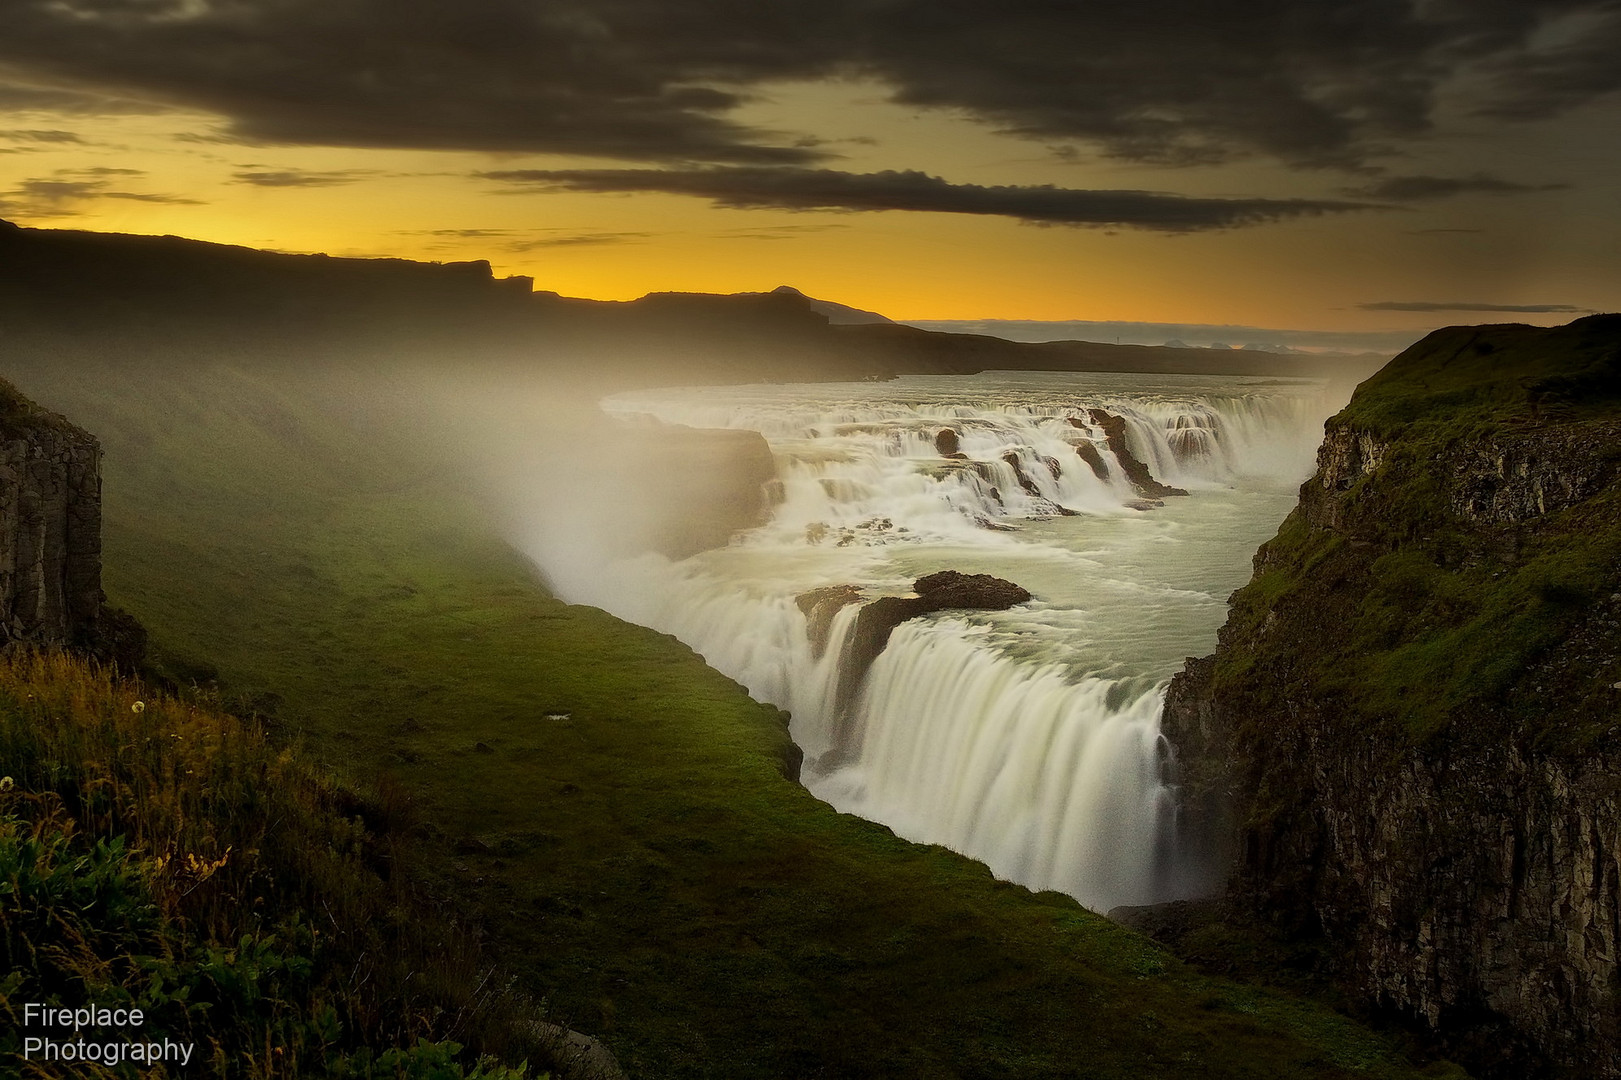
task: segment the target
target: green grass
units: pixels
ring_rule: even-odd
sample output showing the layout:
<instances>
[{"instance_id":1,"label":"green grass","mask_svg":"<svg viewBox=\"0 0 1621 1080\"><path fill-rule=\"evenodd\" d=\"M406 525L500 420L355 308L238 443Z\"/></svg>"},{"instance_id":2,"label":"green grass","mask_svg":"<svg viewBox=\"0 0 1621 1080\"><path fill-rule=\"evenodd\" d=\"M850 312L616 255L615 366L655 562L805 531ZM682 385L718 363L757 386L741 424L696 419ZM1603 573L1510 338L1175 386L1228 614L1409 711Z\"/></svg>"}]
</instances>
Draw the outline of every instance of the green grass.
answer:
<instances>
[{"instance_id":1,"label":"green grass","mask_svg":"<svg viewBox=\"0 0 1621 1080\"><path fill-rule=\"evenodd\" d=\"M460 481L409 455L407 441L358 436L314 394L227 369L87 375L55 363L16 372L23 389L105 439L107 591L151 629L158 665L172 676L216 676L235 701L275 713L274 726L361 785L390 784L410 793L424 840L413 874L440 902L481 922L489 949L558 1020L603 1038L634 1077L1396 1077L1418 1075L1393 1041L1316 1005L1204 976L1066 898L995 881L982 865L834 811L780 777L783 719L672 639L551 598L461 493Z\"/></svg>"},{"instance_id":2,"label":"green grass","mask_svg":"<svg viewBox=\"0 0 1621 1080\"><path fill-rule=\"evenodd\" d=\"M1449 442L1490 430L1494 425L1550 414L1568 419L1610 412L1621 395L1621 353L1615 344L1621 315L1599 315L1551 329L1512 325L1446 328L1428 336L1362 384L1341 419L1350 426L1382 436L1418 434L1422 439Z\"/></svg>"},{"instance_id":3,"label":"green grass","mask_svg":"<svg viewBox=\"0 0 1621 1080\"><path fill-rule=\"evenodd\" d=\"M520 1080L523 1073L487 1061L467 1062L448 1035L506 1036L505 1051L522 1051L515 1022L522 1003L511 994L482 994L476 957L455 948L466 936L412 899L395 871L401 838L388 827L385 805L367 805L309 768L293 750L272 745L260 730L195 700L173 699L69 656L12 652L0 656L0 959L0 1061L36 1077L133 1077L137 1066L53 1062L39 1053L22 1056L24 1035L76 1036L24 1026L24 1005L136 1007L146 1014L140 1028L86 1029L84 1036L97 1043L174 1043L189 1047L183 1059L139 1071L152 1077L200 1074L246 1080L311 1077Z\"/></svg>"}]
</instances>

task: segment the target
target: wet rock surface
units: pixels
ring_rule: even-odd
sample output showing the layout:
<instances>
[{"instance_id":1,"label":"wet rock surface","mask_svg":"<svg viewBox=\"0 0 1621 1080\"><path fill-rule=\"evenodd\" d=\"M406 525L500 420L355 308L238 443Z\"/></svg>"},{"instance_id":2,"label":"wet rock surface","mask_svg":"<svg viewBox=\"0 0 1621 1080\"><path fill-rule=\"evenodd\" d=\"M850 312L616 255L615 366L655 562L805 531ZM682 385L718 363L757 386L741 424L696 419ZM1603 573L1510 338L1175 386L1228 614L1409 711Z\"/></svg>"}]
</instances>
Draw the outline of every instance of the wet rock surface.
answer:
<instances>
[{"instance_id":1,"label":"wet rock surface","mask_svg":"<svg viewBox=\"0 0 1621 1080\"><path fill-rule=\"evenodd\" d=\"M1186 490L1162 484L1153 477L1147 465L1134 455L1130 449L1127 436L1125 419L1098 408L1089 408L1087 412L1092 425L1103 431L1108 447L1133 486L1144 499L1160 499L1171 496L1185 496L1189 494Z\"/></svg>"},{"instance_id":2,"label":"wet rock surface","mask_svg":"<svg viewBox=\"0 0 1621 1080\"><path fill-rule=\"evenodd\" d=\"M865 597L861 589L853 585L846 584L814 589L798 595L795 602L807 619L807 631L812 648L814 658L819 659L825 654L834 618L843 607L862 601Z\"/></svg>"},{"instance_id":3,"label":"wet rock surface","mask_svg":"<svg viewBox=\"0 0 1621 1080\"><path fill-rule=\"evenodd\" d=\"M1014 583L985 574L968 574L947 570L924 576L914 582L915 597L881 597L863 606L851 631L845 652L840 661L840 676L837 700L841 712L848 706L871 664L884 649L895 627L908 620L944 610L1004 610L1031 599L1031 593Z\"/></svg>"},{"instance_id":4,"label":"wet rock surface","mask_svg":"<svg viewBox=\"0 0 1621 1080\"><path fill-rule=\"evenodd\" d=\"M1097 478L1105 481L1109 479L1110 471L1100 452L1092 442L1084 442L1076 445L1076 453L1088 466Z\"/></svg>"}]
</instances>

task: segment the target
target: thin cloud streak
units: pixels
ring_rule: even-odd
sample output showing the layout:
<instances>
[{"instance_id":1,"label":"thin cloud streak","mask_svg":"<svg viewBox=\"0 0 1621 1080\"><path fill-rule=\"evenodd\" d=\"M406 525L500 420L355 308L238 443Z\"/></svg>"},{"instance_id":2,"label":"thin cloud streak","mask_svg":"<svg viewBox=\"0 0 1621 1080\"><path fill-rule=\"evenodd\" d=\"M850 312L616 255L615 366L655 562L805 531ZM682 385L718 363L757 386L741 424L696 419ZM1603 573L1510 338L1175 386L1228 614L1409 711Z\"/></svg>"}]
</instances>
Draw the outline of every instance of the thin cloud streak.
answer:
<instances>
[{"instance_id":1,"label":"thin cloud streak","mask_svg":"<svg viewBox=\"0 0 1621 1080\"><path fill-rule=\"evenodd\" d=\"M1388 177L1367 185L1342 189L1348 196L1401 202L1434 200L1466 194L1513 195L1569 189L1570 184L1524 184L1481 173L1466 177L1443 177L1416 175Z\"/></svg>"},{"instance_id":2,"label":"thin cloud streak","mask_svg":"<svg viewBox=\"0 0 1621 1080\"><path fill-rule=\"evenodd\" d=\"M12 129L10 130L0 130L0 137L10 140L59 145L68 144L81 144L84 142L78 134L69 131L54 129L43 130L33 129Z\"/></svg>"},{"instance_id":3,"label":"thin cloud streak","mask_svg":"<svg viewBox=\"0 0 1621 1080\"><path fill-rule=\"evenodd\" d=\"M254 170L245 168L233 174L233 182L267 188L306 188L339 186L355 183L373 174L366 170L309 171L292 169L284 170Z\"/></svg>"},{"instance_id":4,"label":"thin cloud streak","mask_svg":"<svg viewBox=\"0 0 1621 1080\"><path fill-rule=\"evenodd\" d=\"M823 169L723 167L679 170L610 169L566 170L512 170L481 172L478 177L541 192L654 193L700 196L723 208L845 212L916 211L1008 217L1036 225L1109 226L1171 232L1184 232L1249 226L1304 216L1383 208L1376 204L1328 200L1250 198L1246 199L1197 198L1149 191L1068 189L1051 186L989 186L957 184L914 170L858 174Z\"/></svg>"},{"instance_id":5,"label":"thin cloud streak","mask_svg":"<svg viewBox=\"0 0 1621 1080\"><path fill-rule=\"evenodd\" d=\"M76 170L58 170L53 176L28 178L20 181L16 189L0 193L0 207L9 213L50 216L71 216L76 213L75 204L92 200L107 199L169 205L206 205L203 201L178 195L127 191L111 189L112 178L126 179L146 176L144 170L112 167L96 167Z\"/></svg>"}]
</instances>

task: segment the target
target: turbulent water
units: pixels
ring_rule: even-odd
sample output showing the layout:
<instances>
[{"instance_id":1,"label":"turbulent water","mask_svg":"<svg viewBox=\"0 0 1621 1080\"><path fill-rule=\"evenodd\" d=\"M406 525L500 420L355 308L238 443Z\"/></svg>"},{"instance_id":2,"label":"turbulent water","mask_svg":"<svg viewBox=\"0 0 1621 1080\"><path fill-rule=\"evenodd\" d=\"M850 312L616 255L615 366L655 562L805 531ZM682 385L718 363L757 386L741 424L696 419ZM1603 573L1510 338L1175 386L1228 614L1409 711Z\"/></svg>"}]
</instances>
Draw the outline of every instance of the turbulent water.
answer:
<instances>
[{"instance_id":1,"label":"turbulent water","mask_svg":"<svg viewBox=\"0 0 1621 1080\"><path fill-rule=\"evenodd\" d=\"M989 373L968 377L911 377L884 383L755 386L639 391L606 400L609 413L698 426L762 431L773 448L782 488L771 522L725 547L674 564L652 555L591 575L563 593L680 637L758 697L791 710L793 735L806 752L805 785L834 806L885 823L907 838L945 845L985 861L997 875L1035 888L1061 890L1098 909L1188 895L1203 886L1196 853L1180 851L1175 838L1174 763L1157 730L1164 685L1186 656L1210 652L1230 592L1247 580L1252 553L1291 508L1331 409L1321 383L1270 379L1052 373ZM840 657L860 605L840 609L819 656L795 596L826 585L858 584L866 597L909 594L914 578L942 569L994 574L1028 588L1035 599L1003 612L944 613L900 624L850 702L837 700ZM1189 491L1149 509L1127 479L1089 408L1125 418L1131 450L1161 482ZM964 461L943 457L935 439L944 427L956 431ZM1107 474L1100 477L1077 449L1094 446Z\"/></svg>"}]
</instances>

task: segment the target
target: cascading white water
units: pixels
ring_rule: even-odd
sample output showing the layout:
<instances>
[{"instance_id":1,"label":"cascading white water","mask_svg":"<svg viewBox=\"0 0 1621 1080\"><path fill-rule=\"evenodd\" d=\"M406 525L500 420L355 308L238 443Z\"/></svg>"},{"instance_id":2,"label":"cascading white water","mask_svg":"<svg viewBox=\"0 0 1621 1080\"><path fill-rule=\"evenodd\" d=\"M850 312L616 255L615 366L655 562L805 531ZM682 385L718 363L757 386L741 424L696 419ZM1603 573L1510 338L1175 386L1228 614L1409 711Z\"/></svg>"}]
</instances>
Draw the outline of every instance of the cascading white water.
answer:
<instances>
[{"instance_id":1,"label":"cascading white water","mask_svg":"<svg viewBox=\"0 0 1621 1080\"><path fill-rule=\"evenodd\" d=\"M973 377L916 377L885 383L680 389L622 394L603 403L611 414L696 426L750 428L767 436L777 461L783 496L769 523L722 549L673 564L654 555L617 563L567 595L680 637L757 696L791 711L794 737L806 751L805 785L835 806L886 823L907 838L942 844L983 860L1003 878L1069 893L1097 909L1188 895L1201 887L1197 862L1175 847L1174 799L1157 721L1165 683L1185 656L1210 651L1230 591L1247 579L1250 554L1277 526L1307 473L1330 406L1319 383L1268 379L989 372ZM820 587L853 583L869 598L909 594L913 578L942 569L993 574L1025 586L1035 599L1004 612L944 612L899 625L850 698L839 700L840 665L860 604L838 610L818 654L795 596ZM1162 482L1191 492L1152 509L1128 480L1091 408L1124 419L1131 452ZM961 459L936 439L952 428Z\"/></svg>"}]
</instances>

